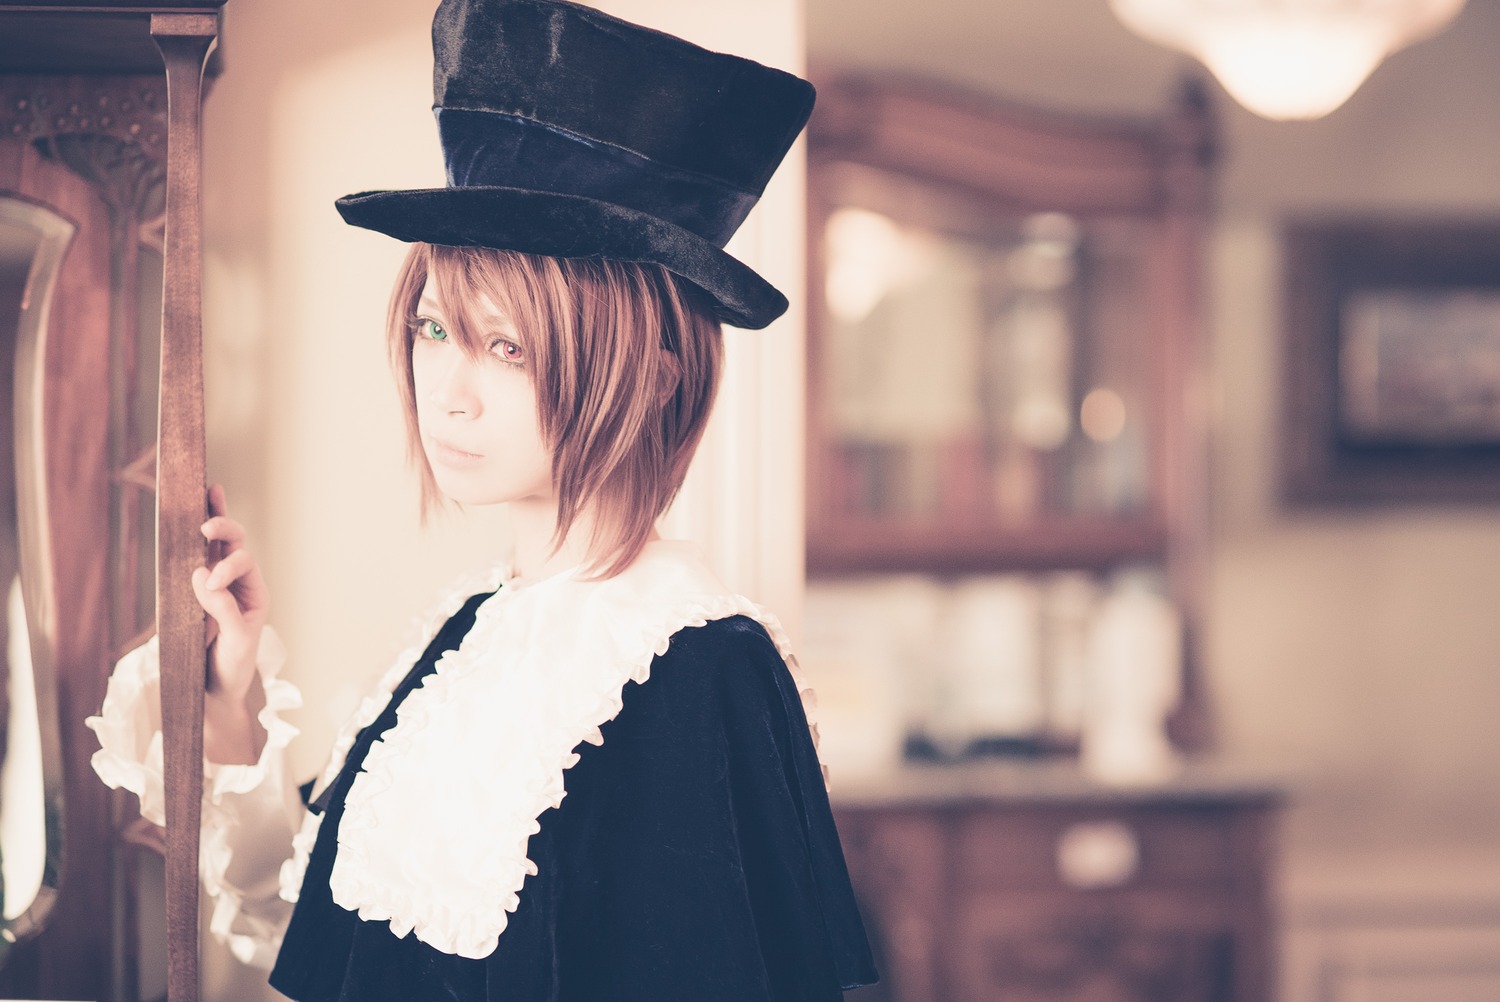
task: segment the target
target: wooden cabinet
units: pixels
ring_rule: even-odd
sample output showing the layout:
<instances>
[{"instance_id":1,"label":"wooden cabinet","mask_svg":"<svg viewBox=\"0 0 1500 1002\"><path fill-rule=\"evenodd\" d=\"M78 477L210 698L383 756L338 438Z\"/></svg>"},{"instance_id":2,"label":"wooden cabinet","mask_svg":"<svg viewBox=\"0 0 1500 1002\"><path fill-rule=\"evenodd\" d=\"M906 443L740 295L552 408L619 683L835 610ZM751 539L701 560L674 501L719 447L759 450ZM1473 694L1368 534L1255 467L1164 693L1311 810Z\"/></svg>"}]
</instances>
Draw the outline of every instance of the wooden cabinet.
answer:
<instances>
[{"instance_id":1,"label":"wooden cabinet","mask_svg":"<svg viewBox=\"0 0 1500 1002\"><path fill-rule=\"evenodd\" d=\"M1070 567L1106 569L1133 561L1169 563L1180 576L1192 559L1201 516L1201 341L1198 308L1199 234L1207 208L1215 129L1201 89L1186 87L1180 104L1158 119L1085 118L1044 114L929 85L868 79L820 80L819 105L809 127L809 333L808 564L814 574L883 571L961 572Z\"/></svg>"},{"instance_id":2,"label":"wooden cabinet","mask_svg":"<svg viewBox=\"0 0 1500 1002\"><path fill-rule=\"evenodd\" d=\"M1207 379L1200 299L1203 230L1209 214L1217 129L1203 89L1188 81L1173 106L1152 117L1081 117L1023 108L929 83L880 77L820 79L818 108L810 124L806 568L815 580L913 572L949 581L967 576L1085 571L1102 583L1142 569L1181 614L1182 699L1169 724L1171 739L1185 752L1212 746L1200 654L1207 586Z\"/></svg>"},{"instance_id":3,"label":"wooden cabinet","mask_svg":"<svg viewBox=\"0 0 1500 1002\"><path fill-rule=\"evenodd\" d=\"M1271 997L1271 916L1268 905L1277 794L1270 786L1196 769L1163 786L1120 790L1092 785L1070 766L991 763L956 767L910 767L893 776L834 789L834 805L849 867L882 962L883 998L913 1002L1265 1002Z\"/></svg>"},{"instance_id":4,"label":"wooden cabinet","mask_svg":"<svg viewBox=\"0 0 1500 1002\"><path fill-rule=\"evenodd\" d=\"M165 923L171 928L171 1002L195 1000L204 618L188 576L205 556L200 308L199 114L203 71L219 30L220 0L0 0L0 357L9 392L0 392L0 413L17 448L0 457L0 585L9 586L18 547L27 644L0 643L0 681L26 679L25 729L0 730L0 757L27 779L6 786L0 849L7 862L0 892L0 997L93 999L126 1002L159 994L140 943ZM100 708L112 663L155 631L161 640L168 835L139 820L133 796L110 794L89 766L98 741L83 722ZM150 879L165 865L168 891L166 908L154 904ZM17 859L35 862L34 880L14 881Z\"/></svg>"},{"instance_id":5,"label":"wooden cabinet","mask_svg":"<svg viewBox=\"0 0 1500 1002\"><path fill-rule=\"evenodd\" d=\"M824 80L809 133L809 246L808 571L818 577L888 572L960 575L1158 567L1182 616L1183 700L1170 730L1182 749L1209 745L1196 666L1206 584L1205 379L1199 298L1202 230L1209 211L1216 128L1202 89L1188 83L1176 105L1154 119L1085 119L1025 109L908 80ZM1122 791L1087 782L1074 764L996 763L910 768L832 792L851 872L883 954L884 984L853 997L923 1002L1259 1002L1269 999L1269 917L1267 900L1275 793L1197 766L1168 783Z\"/></svg>"}]
</instances>

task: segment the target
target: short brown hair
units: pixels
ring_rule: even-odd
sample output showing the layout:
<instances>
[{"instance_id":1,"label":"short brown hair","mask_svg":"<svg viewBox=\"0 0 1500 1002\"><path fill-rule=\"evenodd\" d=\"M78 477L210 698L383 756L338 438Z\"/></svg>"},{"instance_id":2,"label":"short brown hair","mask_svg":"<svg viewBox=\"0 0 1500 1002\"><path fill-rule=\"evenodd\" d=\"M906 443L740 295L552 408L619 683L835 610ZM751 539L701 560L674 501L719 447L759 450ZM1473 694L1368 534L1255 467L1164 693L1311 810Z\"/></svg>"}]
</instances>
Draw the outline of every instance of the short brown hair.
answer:
<instances>
[{"instance_id":1,"label":"short brown hair","mask_svg":"<svg viewBox=\"0 0 1500 1002\"><path fill-rule=\"evenodd\" d=\"M409 459L420 473L423 514L443 501L425 456L418 428L411 356L418 301L430 273L453 334L468 352L484 351L477 301L486 297L514 323L527 355L528 372L536 389L541 435L553 454L552 477L559 504L554 545L559 545L585 507L591 508L596 521L589 547L591 570L608 578L631 564L680 488L711 411L722 365L722 330L705 293L654 264L591 258L553 258L502 250L414 243L397 276L388 316L389 347L406 418Z\"/></svg>"}]
</instances>

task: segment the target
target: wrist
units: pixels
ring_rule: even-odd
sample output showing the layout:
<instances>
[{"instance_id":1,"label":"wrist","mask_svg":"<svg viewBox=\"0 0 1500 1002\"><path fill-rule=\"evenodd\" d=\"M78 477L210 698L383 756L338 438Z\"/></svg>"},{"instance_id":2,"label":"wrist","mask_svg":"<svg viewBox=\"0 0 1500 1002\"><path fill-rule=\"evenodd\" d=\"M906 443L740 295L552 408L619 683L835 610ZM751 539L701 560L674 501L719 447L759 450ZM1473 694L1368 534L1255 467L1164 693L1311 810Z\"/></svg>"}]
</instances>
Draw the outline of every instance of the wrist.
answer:
<instances>
[{"instance_id":1,"label":"wrist","mask_svg":"<svg viewBox=\"0 0 1500 1002\"><path fill-rule=\"evenodd\" d=\"M221 633L212 640L208 649L208 661L210 669L207 675L206 695L215 697L227 704L235 704L249 700L253 688L259 686L259 673L257 667L258 644L242 642L237 643L227 638Z\"/></svg>"},{"instance_id":2,"label":"wrist","mask_svg":"<svg viewBox=\"0 0 1500 1002\"><path fill-rule=\"evenodd\" d=\"M221 765L247 765L257 763L268 735L257 717L266 700L258 673L251 669L249 685L244 692L231 692L222 687L205 692L204 707L204 754L209 761Z\"/></svg>"}]
</instances>

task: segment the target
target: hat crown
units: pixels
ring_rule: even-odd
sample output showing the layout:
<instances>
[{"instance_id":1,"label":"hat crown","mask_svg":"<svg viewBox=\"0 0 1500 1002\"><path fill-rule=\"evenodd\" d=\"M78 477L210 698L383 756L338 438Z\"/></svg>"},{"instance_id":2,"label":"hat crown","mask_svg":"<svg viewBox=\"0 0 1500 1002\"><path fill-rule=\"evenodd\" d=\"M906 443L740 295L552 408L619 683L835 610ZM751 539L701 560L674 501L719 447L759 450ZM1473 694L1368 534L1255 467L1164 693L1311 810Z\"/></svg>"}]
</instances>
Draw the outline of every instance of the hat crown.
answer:
<instances>
[{"instance_id":1,"label":"hat crown","mask_svg":"<svg viewBox=\"0 0 1500 1002\"><path fill-rule=\"evenodd\" d=\"M673 169L702 175L759 196L810 115L814 97L813 86L795 76L741 57L713 52L673 36L564 0L443 0L433 22L435 108L513 116L596 143L618 148Z\"/></svg>"},{"instance_id":2,"label":"hat crown","mask_svg":"<svg viewBox=\"0 0 1500 1002\"><path fill-rule=\"evenodd\" d=\"M368 191L341 198L336 205L346 221L410 241L491 248L564 258L603 258L656 264L704 291L721 321L747 328L763 328L787 309L786 297L725 249L809 118L815 96L813 86L793 75L734 55L722 54L567 0L442 0L433 21L435 111L447 174L446 187L403 191Z\"/></svg>"}]
</instances>

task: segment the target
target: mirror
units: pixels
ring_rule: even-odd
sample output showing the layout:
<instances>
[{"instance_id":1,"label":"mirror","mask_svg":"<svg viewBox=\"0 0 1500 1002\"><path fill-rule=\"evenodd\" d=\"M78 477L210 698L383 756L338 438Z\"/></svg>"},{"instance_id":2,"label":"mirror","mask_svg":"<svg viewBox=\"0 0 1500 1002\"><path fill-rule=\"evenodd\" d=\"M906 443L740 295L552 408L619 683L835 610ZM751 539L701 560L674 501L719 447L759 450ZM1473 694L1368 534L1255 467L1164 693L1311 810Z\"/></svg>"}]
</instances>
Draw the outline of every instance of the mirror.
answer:
<instances>
[{"instance_id":1,"label":"mirror","mask_svg":"<svg viewBox=\"0 0 1500 1002\"><path fill-rule=\"evenodd\" d=\"M62 780L53 663L54 616L49 597L53 594L43 459L41 396L50 306L59 266L76 229L73 224L48 208L15 196L0 197L0 414L11 414L11 434L0 436L0 584L8 595L0 625L0 832L0 962L10 946L39 931L57 891L63 832Z\"/></svg>"}]
</instances>

